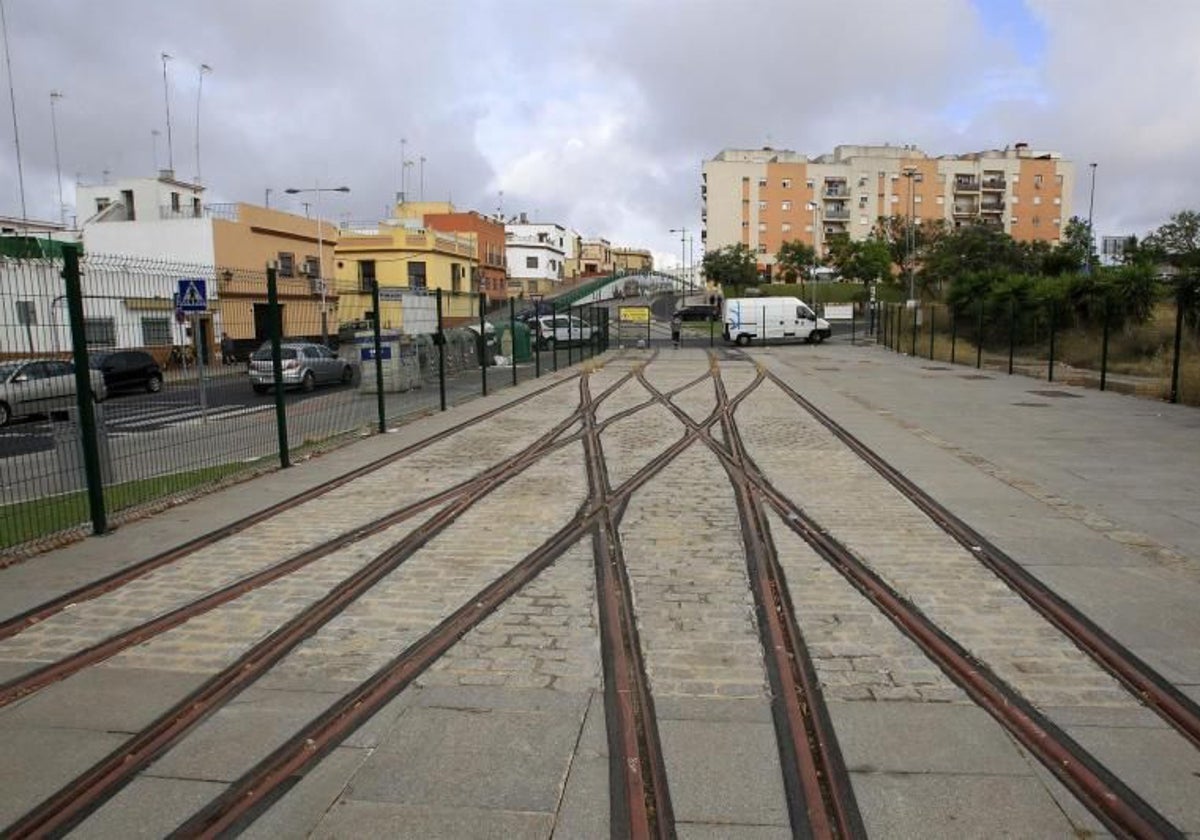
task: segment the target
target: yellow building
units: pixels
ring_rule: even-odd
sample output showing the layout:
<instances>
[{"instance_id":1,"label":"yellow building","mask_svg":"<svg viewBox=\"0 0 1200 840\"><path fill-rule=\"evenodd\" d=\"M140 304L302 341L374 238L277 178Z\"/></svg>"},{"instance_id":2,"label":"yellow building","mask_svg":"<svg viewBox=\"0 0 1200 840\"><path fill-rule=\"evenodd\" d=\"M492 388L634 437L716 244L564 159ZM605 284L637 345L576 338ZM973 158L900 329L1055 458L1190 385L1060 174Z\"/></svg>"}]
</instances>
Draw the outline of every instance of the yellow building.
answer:
<instances>
[{"instance_id":1,"label":"yellow building","mask_svg":"<svg viewBox=\"0 0 1200 840\"><path fill-rule=\"evenodd\" d=\"M381 223L375 232L343 230L335 248L334 283L338 293L337 317L339 324L371 319L374 311L370 289L376 283L380 290L380 326L403 331L405 300L426 299L438 289L443 290L443 315L448 325L478 319L479 296L472 291L472 279L478 267L476 234L458 234L422 229L401 218Z\"/></svg>"},{"instance_id":2,"label":"yellow building","mask_svg":"<svg viewBox=\"0 0 1200 840\"><path fill-rule=\"evenodd\" d=\"M653 270L653 260L650 250L620 247L613 247L612 252L612 258L615 269L619 271L636 272L646 272Z\"/></svg>"}]
</instances>

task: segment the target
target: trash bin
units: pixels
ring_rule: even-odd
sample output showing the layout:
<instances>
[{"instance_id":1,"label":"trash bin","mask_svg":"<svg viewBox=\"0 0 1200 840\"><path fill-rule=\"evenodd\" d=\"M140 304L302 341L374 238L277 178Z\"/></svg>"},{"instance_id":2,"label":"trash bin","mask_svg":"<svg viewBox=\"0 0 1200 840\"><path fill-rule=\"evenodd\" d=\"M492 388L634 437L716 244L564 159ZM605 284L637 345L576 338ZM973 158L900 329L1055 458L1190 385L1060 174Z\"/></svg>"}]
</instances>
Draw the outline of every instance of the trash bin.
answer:
<instances>
[{"instance_id":1,"label":"trash bin","mask_svg":"<svg viewBox=\"0 0 1200 840\"><path fill-rule=\"evenodd\" d=\"M526 324L518 322L514 325L504 323L500 325L497 332L500 354L506 357L510 357L515 354L516 362L521 363L532 361L532 344L530 327Z\"/></svg>"},{"instance_id":2,"label":"trash bin","mask_svg":"<svg viewBox=\"0 0 1200 840\"><path fill-rule=\"evenodd\" d=\"M494 366L498 349L497 332L491 324L487 324L484 333L481 337L477 324L467 327L474 338L476 351L475 363L487 366Z\"/></svg>"}]
</instances>

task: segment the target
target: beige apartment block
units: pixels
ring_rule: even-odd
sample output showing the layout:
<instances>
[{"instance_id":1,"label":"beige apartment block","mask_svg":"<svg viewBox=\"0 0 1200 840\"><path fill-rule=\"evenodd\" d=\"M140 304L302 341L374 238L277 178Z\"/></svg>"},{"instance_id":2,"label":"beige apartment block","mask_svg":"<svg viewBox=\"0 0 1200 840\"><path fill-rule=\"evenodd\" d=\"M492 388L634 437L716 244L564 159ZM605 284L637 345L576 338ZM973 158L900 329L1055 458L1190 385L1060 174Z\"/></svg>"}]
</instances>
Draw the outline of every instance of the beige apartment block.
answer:
<instances>
[{"instance_id":1,"label":"beige apartment block","mask_svg":"<svg viewBox=\"0 0 1200 840\"><path fill-rule=\"evenodd\" d=\"M762 265L770 265L783 242L797 240L812 245L823 256L830 236L847 233L853 240L867 239L880 218L896 216L915 221L942 219L954 227L970 224L989 224L1019 239L1059 242L1070 213L1075 168L1057 152L1032 151L1024 142L1010 148L932 157L914 146L837 146L832 153L810 158L794 151L778 149L726 149L702 164L702 240L709 251L740 243L749 247Z\"/></svg>"}]
</instances>

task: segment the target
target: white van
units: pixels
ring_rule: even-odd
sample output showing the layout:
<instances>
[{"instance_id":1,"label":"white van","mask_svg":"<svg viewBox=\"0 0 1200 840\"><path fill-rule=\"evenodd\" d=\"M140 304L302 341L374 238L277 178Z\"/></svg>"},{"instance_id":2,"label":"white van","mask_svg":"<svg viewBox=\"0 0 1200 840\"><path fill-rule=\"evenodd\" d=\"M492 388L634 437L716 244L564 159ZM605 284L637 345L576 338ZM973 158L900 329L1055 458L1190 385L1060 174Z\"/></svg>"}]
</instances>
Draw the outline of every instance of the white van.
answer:
<instances>
[{"instance_id":1,"label":"white van","mask_svg":"<svg viewBox=\"0 0 1200 840\"><path fill-rule=\"evenodd\" d=\"M733 298L725 300L723 318L725 340L744 346L753 341L778 340L802 340L812 343L819 343L831 335L830 324L824 319L820 318L802 301L794 297L762 297L758 298Z\"/></svg>"}]
</instances>

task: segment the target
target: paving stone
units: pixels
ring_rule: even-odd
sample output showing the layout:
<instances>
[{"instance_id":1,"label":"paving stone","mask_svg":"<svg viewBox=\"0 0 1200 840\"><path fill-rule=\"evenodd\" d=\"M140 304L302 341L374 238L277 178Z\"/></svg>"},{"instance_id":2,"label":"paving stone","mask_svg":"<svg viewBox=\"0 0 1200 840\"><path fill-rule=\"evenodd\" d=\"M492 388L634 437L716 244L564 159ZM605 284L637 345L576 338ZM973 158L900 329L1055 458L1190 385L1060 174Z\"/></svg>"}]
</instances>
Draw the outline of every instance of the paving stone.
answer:
<instances>
[{"instance_id":1,"label":"paving stone","mask_svg":"<svg viewBox=\"0 0 1200 840\"><path fill-rule=\"evenodd\" d=\"M140 777L134 780L68 835L76 840L107 840L111 838L158 838L166 836L189 817L223 792L227 786L218 782Z\"/></svg>"},{"instance_id":2,"label":"paving stone","mask_svg":"<svg viewBox=\"0 0 1200 840\"><path fill-rule=\"evenodd\" d=\"M248 839L272 840L283 837L305 837L309 835L346 789L347 784L369 755L369 750L339 747L325 757L278 801L250 825L239 837Z\"/></svg>"},{"instance_id":3,"label":"paving stone","mask_svg":"<svg viewBox=\"0 0 1200 840\"><path fill-rule=\"evenodd\" d=\"M602 693L595 693L588 707L578 745L571 764L554 828L554 837L558 840L565 838L594 838L611 836L609 819L610 805L609 776L610 770Z\"/></svg>"},{"instance_id":4,"label":"paving stone","mask_svg":"<svg viewBox=\"0 0 1200 840\"><path fill-rule=\"evenodd\" d=\"M417 840L543 840L550 837L553 829L553 816L548 814L506 811L495 809L450 808L404 805L387 802L351 800L340 800L327 814L311 836L313 840L370 837L409 838Z\"/></svg>"},{"instance_id":5,"label":"paving stone","mask_svg":"<svg viewBox=\"0 0 1200 840\"><path fill-rule=\"evenodd\" d=\"M8 825L26 813L90 766L120 746L126 740L124 735L85 730L61 728L18 728L3 732L5 761L0 762L0 825Z\"/></svg>"}]
</instances>

